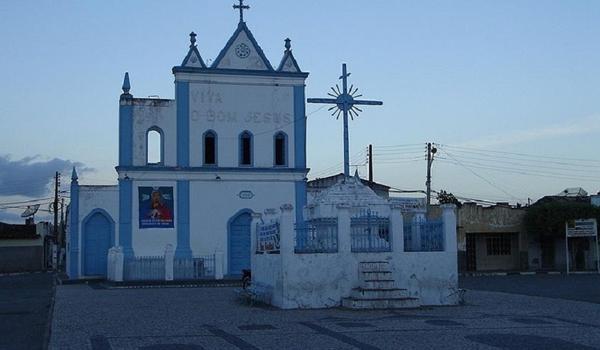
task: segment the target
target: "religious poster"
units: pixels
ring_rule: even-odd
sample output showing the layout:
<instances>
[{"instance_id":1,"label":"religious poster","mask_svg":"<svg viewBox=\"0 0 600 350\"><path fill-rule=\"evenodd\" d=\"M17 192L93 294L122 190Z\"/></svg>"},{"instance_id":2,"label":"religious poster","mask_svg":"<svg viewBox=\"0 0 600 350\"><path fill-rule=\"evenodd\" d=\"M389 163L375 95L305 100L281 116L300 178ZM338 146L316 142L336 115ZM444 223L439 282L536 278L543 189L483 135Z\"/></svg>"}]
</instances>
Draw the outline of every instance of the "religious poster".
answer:
<instances>
[{"instance_id":1,"label":"religious poster","mask_svg":"<svg viewBox=\"0 0 600 350\"><path fill-rule=\"evenodd\" d=\"M174 228L174 212L173 187L138 187L139 199L139 229L152 228Z\"/></svg>"},{"instance_id":2,"label":"religious poster","mask_svg":"<svg viewBox=\"0 0 600 350\"><path fill-rule=\"evenodd\" d=\"M271 253L278 252L280 249L279 240L280 242L279 227L279 223L269 223L271 224L260 225L258 226L257 235L258 244L257 251L260 252Z\"/></svg>"}]
</instances>

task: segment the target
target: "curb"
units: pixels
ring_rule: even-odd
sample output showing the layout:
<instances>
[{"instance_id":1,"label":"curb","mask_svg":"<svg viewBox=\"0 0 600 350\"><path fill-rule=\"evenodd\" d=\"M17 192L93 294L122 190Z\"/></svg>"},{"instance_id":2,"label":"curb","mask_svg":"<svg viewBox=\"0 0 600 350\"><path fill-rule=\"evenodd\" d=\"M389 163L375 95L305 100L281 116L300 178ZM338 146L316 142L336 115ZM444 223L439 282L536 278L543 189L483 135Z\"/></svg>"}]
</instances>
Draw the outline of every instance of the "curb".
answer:
<instances>
[{"instance_id":1,"label":"curb","mask_svg":"<svg viewBox=\"0 0 600 350\"><path fill-rule=\"evenodd\" d=\"M56 293L57 279L55 275L53 279L52 286L52 294L49 307L48 314L46 329L44 336L44 343L42 349L45 350L49 349L49 345L51 338L51 332L55 302Z\"/></svg>"},{"instance_id":2,"label":"curb","mask_svg":"<svg viewBox=\"0 0 600 350\"><path fill-rule=\"evenodd\" d=\"M520 275L524 276L537 275L567 275L567 273L563 271L509 271L507 272L475 272L459 273L459 277L470 277L493 276L499 276ZM584 275L599 274L595 271L573 271L569 274Z\"/></svg>"}]
</instances>

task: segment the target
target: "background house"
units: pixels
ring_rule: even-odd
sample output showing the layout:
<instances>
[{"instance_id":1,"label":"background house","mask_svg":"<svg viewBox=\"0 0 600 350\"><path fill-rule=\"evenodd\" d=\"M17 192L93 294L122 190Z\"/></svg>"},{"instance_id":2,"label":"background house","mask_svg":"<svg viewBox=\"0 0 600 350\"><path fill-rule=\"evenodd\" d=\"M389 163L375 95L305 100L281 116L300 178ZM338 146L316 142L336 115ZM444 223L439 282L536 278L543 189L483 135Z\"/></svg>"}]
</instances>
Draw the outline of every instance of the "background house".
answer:
<instances>
[{"instance_id":1,"label":"background house","mask_svg":"<svg viewBox=\"0 0 600 350\"><path fill-rule=\"evenodd\" d=\"M45 239L50 231L50 227L49 223L45 222L34 224L8 224L0 222L0 273L39 271L45 269L46 250Z\"/></svg>"}]
</instances>

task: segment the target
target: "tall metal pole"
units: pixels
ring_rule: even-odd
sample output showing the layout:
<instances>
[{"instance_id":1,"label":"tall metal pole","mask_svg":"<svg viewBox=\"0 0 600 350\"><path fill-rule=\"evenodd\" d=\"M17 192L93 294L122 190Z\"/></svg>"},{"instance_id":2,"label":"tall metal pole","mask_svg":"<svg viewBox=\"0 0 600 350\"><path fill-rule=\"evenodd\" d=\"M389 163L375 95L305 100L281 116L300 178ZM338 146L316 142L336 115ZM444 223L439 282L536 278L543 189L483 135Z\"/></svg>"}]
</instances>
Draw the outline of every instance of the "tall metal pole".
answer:
<instances>
[{"instance_id":1,"label":"tall metal pole","mask_svg":"<svg viewBox=\"0 0 600 350\"><path fill-rule=\"evenodd\" d=\"M347 101L344 101L343 112L344 134L344 174L346 178L349 177L350 172L349 167L349 142L348 119L348 110ZM345 62L342 66L343 95L347 95L347 73L346 66Z\"/></svg>"},{"instance_id":2,"label":"tall metal pole","mask_svg":"<svg viewBox=\"0 0 600 350\"><path fill-rule=\"evenodd\" d=\"M372 182L373 182L373 159L372 146L370 143L368 149L369 168L369 181Z\"/></svg>"},{"instance_id":3,"label":"tall metal pole","mask_svg":"<svg viewBox=\"0 0 600 350\"><path fill-rule=\"evenodd\" d=\"M60 238L59 236L58 242L59 248L63 246L64 238L64 227L65 229L64 220L64 201L65 201L64 197L62 198L61 199L61 207L60 211L61 215L60 222Z\"/></svg>"},{"instance_id":4,"label":"tall metal pole","mask_svg":"<svg viewBox=\"0 0 600 350\"><path fill-rule=\"evenodd\" d=\"M53 205L54 217L54 235L56 239L58 236L58 198L59 178L59 172L55 172L55 192Z\"/></svg>"},{"instance_id":5,"label":"tall metal pole","mask_svg":"<svg viewBox=\"0 0 600 350\"><path fill-rule=\"evenodd\" d=\"M431 196L431 165L432 161L431 154L431 143L427 143L427 169L426 190L426 207L427 213L429 212Z\"/></svg>"}]
</instances>

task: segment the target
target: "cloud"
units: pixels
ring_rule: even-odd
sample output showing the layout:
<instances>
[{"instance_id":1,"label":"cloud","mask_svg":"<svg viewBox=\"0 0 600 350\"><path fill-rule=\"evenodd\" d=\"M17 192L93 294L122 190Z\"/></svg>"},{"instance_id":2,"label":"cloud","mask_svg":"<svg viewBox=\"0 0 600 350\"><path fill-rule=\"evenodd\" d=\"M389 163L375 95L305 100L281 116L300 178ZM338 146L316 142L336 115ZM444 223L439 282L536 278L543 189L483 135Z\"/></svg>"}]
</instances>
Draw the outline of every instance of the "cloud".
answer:
<instances>
[{"instance_id":1,"label":"cloud","mask_svg":"<svg viewBox=\"0 0 600 350\"><path fill-rule=\"evenodd\" d=\"M25 157L18 160L12 160L10 155L0 155L0 196L13 196L40 197L48 195L51 191L54 180L54 175L57 170L63 174L63 179L68 179L70 176L70 170L74 166L81 172L93 171L93 169L85 167L83 163L58 158L48 159L47 160L38 155Z\"/></svg>"},{"instance_id":2,"label":"cloud","mask_svg":"<svg viewBox=\"0 0 600 350\"><path fill-rule=\"evenodd\" d=\"M525 130L519 130L509 131L505 133L496 135L491 135L460 144L463 146L480 147L488 147L509 145L546 139L551 139L560 137L580 135L600 132L600 115L594 115L585 118L577 119L559 124L549 125L533 129Z\"/></svg>"}]
</instances>

